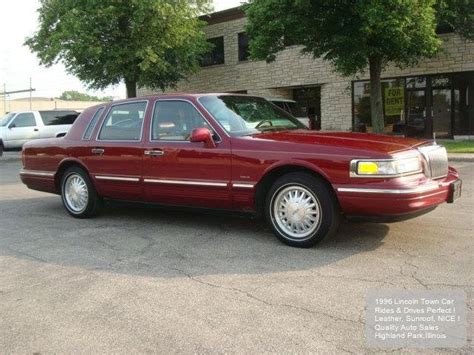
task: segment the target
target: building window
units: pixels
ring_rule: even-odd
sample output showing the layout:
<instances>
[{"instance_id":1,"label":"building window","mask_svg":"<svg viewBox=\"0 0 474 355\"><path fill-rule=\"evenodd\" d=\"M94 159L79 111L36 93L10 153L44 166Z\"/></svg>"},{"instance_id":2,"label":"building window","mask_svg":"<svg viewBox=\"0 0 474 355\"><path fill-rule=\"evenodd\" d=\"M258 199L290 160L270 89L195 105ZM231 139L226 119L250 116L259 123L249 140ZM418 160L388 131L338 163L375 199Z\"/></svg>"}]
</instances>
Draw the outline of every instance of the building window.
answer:
<instances>
[{"instance_id":1,"label":"building window","mask_svg":"<svg viewBox=\"0 0 474 355\"><path fill-rule=\"evenodd\" d=\"M457 135L471 135L474 131L474 95L470 95L474 84L474 71L441 75L412 77L382 80L382 95L384 119L384 133L393 134L399 134L412 137L432 138L434 135L439 138L450 138ZM366 81L353 82L353 115L354 131L371 132L370 91L370 83Z\"/></svg>"},{"instance_id":2,"label":"building window","mask_svg":"<svg viewBox=\"0 0 474 355\"><path fill-rule=\"evenodd\" d=\"M405 98L405 87L403 79L394 79L392 80L382 80L382 94L384 118L384 133L398 133L400 122L404 120ZM355 131L372 132L370 101L370 83L366 81L354 83L354 124Z\"/></svg>"},{"instance_id":3,"label":"building window","mask_svg":"<svg viewBox=\"0 0 474 355\"><path fill-rule=\"evenodd\" d=\"M248 35L245 33L239 33L238 36L238 56L239 61L247 61L249 57L249 42Z\"/></svg>"},{"instance_id":4,"label":"building window","mask_svg":"<svg viewBox=\"0 0 474 355\"><path fill-rule=\"evenodd\" d=\"M201 65L202 67L220 64L224 64L225 60L224 59L224 37L219 37L213 38L206 40L214 46L208 53L204 55L201 61Z\"/></svg>"}]
</instances>

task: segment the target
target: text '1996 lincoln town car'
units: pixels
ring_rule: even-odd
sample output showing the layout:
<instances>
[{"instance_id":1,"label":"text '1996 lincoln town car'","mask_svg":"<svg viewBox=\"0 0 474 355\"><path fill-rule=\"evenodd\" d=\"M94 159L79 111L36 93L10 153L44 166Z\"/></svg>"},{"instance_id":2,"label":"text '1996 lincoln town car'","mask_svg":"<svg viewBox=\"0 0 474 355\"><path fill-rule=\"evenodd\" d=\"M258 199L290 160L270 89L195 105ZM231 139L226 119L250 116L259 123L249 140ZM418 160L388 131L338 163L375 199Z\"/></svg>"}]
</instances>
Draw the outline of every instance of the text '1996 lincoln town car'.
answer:
<instances>
[{"instance_id":1,"label":"text '1996 lincoln town car'","mask_svg":"<svg viewBox=\"0 0 474 355\"><path fill-rule=\"evenodd\" d=\"M372 218L381 221L399 220L420 215L445 202L453 202L461 193L461 181L456 170L448 166L446 149L432 142L388 136L344 132L340 133L310 131L295 118L262 98L230 94L207 94L199 95L177 94L130 99L92 107L81 114L65 137L32 141L23 146L21 180L31 189L60 194L65 207L72 216L82 218L96 215L104 199L142 202L155 204L247 212L265 216L275 235L283 242L293 246L306 247L313 245L335 232L342 217Z\"/></svg>"}]
</instances>

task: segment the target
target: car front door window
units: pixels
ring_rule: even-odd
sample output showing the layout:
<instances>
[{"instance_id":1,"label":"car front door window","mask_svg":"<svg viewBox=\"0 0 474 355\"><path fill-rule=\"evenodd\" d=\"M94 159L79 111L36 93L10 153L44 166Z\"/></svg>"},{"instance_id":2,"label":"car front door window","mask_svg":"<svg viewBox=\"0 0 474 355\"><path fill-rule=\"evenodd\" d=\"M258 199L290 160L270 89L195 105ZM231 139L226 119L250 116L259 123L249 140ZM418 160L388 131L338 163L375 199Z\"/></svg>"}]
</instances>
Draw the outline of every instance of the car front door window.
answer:
<instances>
[{"instance_id":1,"label":"car front door window","mask_svg":"<svg viewBox=\"0 0 474 355\"><path fill-rule=\"evenodd\" d=\"M152 123L151 140L172 141L189 141L190 135L193 129L202 127L212 129L199 113L190 103L182 101L158 101L155 106Z\"/></svg>"},{"instance_id":2,"label":"car front door window","mask_svg":"<svg viewBox=\"0 0 474 355\"><path fill-rule=\"evenodd\" d=\"M20 113L22 114L18 114L11 124L10 127L11 128L32 127L36 126L36 123L35 118L33 113Z\"/></svg>"}]
</instances>

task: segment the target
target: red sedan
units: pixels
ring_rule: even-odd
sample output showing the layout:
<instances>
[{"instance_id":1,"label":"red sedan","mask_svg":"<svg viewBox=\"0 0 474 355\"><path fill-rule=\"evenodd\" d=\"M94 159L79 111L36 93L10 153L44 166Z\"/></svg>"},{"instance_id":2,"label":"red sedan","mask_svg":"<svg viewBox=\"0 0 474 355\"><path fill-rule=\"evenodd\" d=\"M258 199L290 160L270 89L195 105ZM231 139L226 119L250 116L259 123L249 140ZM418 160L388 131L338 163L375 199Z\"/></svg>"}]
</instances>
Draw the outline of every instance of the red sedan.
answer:
<instances>
[{"instance_id":1,"label":"red sedan","mask_svg":"<svg viewBox=\"0 0 474 355\"><path fill-rule=\"evenodd\" d=\"M307 130L297 119L262 98L229 94L205 94L201 95L167 95L130 99L90 108L82 113L64 138L45 139L27 143L23 149L23 168L20 173L22 181L31 189L60 194L65 207L72 216L82 218L96 215L104 199L143 202L164 205L249 212L257 216L264 215L276 236L282 241L292 246L307 247L334 233L342 216L375 219L381 221L399 220L423 214L446 202L453 202L461 193L461 181L456 170L448 166L446 150L432 142L370 134L321 132Z\"/></svg>"}]
</instances>

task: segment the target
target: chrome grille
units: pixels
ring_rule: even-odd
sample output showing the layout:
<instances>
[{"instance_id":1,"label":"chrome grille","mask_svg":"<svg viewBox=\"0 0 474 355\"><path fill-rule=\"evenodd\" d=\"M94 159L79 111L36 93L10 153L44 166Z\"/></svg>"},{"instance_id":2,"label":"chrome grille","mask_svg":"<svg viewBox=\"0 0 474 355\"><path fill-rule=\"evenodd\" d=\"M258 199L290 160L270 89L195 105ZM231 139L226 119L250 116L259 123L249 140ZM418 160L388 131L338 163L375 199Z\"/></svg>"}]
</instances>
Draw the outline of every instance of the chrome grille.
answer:
<instances>
[{"instance_id":1,"label":"chrome grille","mask_svg":"<svg viewBox=\"0 0 474 355\"><path fill-rule=\"evenodd\" d=\"M448 172L448 163L447 152L445 148L438 145L432 145L428 146L424 146L419 148L420 153L424 156L425 160L425 175L433 179L441 178L447 176Z\"/></svg>"}]
</instances>

